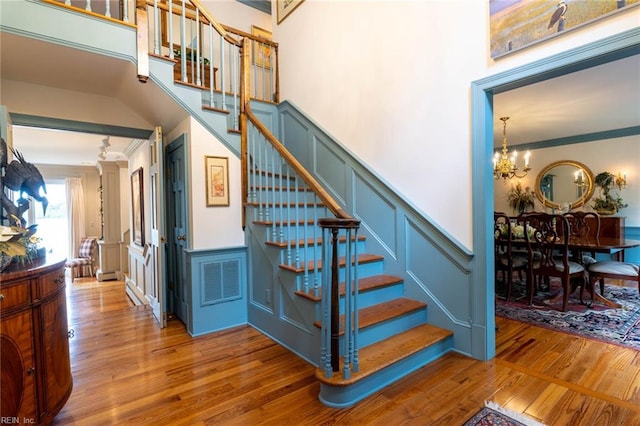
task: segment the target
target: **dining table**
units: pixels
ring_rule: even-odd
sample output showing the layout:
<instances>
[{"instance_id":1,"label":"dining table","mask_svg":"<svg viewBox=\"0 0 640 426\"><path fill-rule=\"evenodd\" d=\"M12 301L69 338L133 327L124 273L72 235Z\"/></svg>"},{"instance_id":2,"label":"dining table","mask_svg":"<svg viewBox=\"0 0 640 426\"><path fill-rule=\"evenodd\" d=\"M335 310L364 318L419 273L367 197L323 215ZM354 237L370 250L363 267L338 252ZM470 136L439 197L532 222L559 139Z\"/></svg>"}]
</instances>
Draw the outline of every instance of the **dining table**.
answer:
<instances>
[{"instance_id":1,"label":"dining table","mask_svg":"<svg viewBox=\"0 0 640 426\"><path fill-rule=\"evenodd\" d=\"M569 238L568 249L581 252L607 253L614 256L615 260L624 261L624 250L640 246L640 240L630 239L623 236L617 237L582 237L572 236ZM615 308L620 308L619 304L607 298L596 290L594 285L594 300L598 301L603 304ZM510 241L514 247L526 248L528 242L523 238L514 238ZM495 241L499 241L503 238L499 237Z\"/></svg>"}]
</instances>

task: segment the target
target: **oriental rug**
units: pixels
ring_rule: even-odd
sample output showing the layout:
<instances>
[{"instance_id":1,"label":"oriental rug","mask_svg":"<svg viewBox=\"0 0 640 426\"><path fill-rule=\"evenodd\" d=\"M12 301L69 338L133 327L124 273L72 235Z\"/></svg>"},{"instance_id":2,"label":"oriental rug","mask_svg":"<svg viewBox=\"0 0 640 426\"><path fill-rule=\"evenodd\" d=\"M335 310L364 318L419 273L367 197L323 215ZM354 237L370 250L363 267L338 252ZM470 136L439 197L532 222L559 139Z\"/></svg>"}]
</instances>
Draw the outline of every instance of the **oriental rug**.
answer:
<instances>
[{"instance_id":1,"label":"oriental rug","mask_svg":"<svg viewBox=\"0 0 640 426\"><path fill-rule=\"evenodd\" d=\"M558 331L593 339L634 349L640 350L640 294L637 287L625 287L605 284L604 297L621 305L621 308L612 308L597 302L590 306L579 302L579 290L570 295L566 312L561 312L562 302L561 296L556 302L551 302L554 297L562 294L560 283L553 280L548 290L539 292L535 295L532 306L528 304L528 300L524 295L524 286L518 284L514 284L514 292L517 296L508 302L498 297L496 301L496 315L534 325ZM590 303L590 297L585 290L584 295L584 303Z\"/></svg>"},{"instance_id":2,"label":"oriental rug","mask_svg":"<svg viewBox=\"0 0 640 426\"><path fill-rule=\"evenodd\" d=\"M481 409L468 420L464 424L463 426L486 426L490 425L505 426L544 426L544 425L534 420L529 418L522 414L510 411L493 402L488 401L482 409Z\"/></svg>"}]
</instances>

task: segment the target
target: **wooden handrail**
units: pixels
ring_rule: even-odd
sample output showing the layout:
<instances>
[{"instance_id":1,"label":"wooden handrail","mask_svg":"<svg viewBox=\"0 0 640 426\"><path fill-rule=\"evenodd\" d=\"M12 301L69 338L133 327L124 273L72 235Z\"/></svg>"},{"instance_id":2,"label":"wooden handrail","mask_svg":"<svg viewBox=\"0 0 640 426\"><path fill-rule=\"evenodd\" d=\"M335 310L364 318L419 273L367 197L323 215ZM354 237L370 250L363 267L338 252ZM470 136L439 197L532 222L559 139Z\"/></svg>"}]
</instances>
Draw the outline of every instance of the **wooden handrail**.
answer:
<instances>
[{"instance_id":1,"label":"wooden handrail","mask_svg":"<svg viewBox=\"0 0 640 426\"><path fill-rule=\"evenodd\" d=\"M241 41L231 37L223 25L216 20L211 15L198 0L188 0L193 6L185 5L188 10L185 14L188 19L195 20L195 13L193 13L197 8L202 16L202 24L211 24L218 33L229 43L239 47L241 46ZM137 0L143 2L149 6L154 6L169 13L169 9L167 0L154 4L154 0ZM180 15L182 12L181 7L182 6L176 3L172 3L172 8L171 12Z\"/></svg>"},{"instance_id":2,"label":"wooden handrail","mask_svg":"<svg viewBox=\"0 0 640 426\"><path fill-rule=\"evenodd\" d=\"M277 48L278 44L272 40L267 38L261 37L257 35L248 33L237 29L233 27L223 24L221 24L224 29L230 33L237 35L241 37L245 37L261 43L269 45L272 47Z\"/></svg>"},{"instance_id":3,"label":"wooden handrail","mask_svg":"<svg viewBox=\"0 0 640 426\"><path fill-rule=\"evenodd\" d=\"M251 111L248 103L245 108L245 113L251 122L285 160L304 181L308 187L312 190L332 213L339 219L352 219L352 217L340 207L340 206L316 180L284 146L260 121Z\"/></svg>"}]
</instances>

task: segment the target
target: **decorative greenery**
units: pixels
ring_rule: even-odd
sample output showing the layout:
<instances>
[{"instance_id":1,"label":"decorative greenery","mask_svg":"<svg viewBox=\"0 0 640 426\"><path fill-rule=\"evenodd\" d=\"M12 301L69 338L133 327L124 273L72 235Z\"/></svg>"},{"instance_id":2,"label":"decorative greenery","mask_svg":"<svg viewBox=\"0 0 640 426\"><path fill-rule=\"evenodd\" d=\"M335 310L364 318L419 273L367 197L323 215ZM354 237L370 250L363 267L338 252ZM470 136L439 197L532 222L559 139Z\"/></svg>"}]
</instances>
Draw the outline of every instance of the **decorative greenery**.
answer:
<instances>
[{"instance_id":1,"label":"decorative greenery","mask_svg":"<svg viewBox=\"0 0 640 426\"><path fill-rule=\"evenodd\" d=\"M507 200L509 205L515 212L519 212L521 213L527 211L530 207L532 210L535 206L535 196L533 192L530 187L526 187L524 191L520 182L518 182L514 187L512 184L511 188L507 194Z\"/></svg>"},{"instance_id":2,"label":"decorative greenery","mask_svg":"<svg viewBox=\"0 0 640 426\"><path fill-rule=\"evenodd\" d=\"M37 229L37 225L32 225L28 228L24 228L18 225L14 226L0 226L0 258L10 258L22 264L30 261L36 256L40 242L40 238L35 235Z\"/></svg>"},{"instance_id":3,"label":"decorative greenery","mask_svg":"<svg viewBox=\"0 0 640 426\"><path fill-rule=\"evenodd\" d=\"M195 62L196 56L196 52L190 48L186 48L185 51L186 55L186 59L189 61ZM180 48L175 48L173 49L174 59L181 59L182 55L182 49ZM208 65L210 64L210 60L206 57L200 56L200 62L204 65Z\"/></svg>"},{"instance_id":4,"label":"decorative greenery","mask_svg":"<svg viewBox=\"0 0 640 426\"><path fill-rule=\"evenodd\" d=\"M620 191L622 188L622 182L612 173L605 171L598 174L595 178L595 185L598 186L601 196L599 197L594 197L594 201L593 205L594 210L601 212L608 212L615 213L629 205L625 204L617 191L612 195L611 190L616 186Z\"/></svg>"},{"instance_id":5,"label":"decorative greenery","mask_svg":"<svg viewBox=\"0 0 640 426\"><path fill-rule=\"evenodd\" d=\"M516 239L524 239L524 229L525 229L524 225L511 225L511 229L512 237ZM499 225L499 230L496 230L495 235L496 238L502 237L506 237L507 233L508 225L505 223ZM537 229L531 226L527 226L528 239L533 239L534 234Z\"/></svg>"}]
</instances>

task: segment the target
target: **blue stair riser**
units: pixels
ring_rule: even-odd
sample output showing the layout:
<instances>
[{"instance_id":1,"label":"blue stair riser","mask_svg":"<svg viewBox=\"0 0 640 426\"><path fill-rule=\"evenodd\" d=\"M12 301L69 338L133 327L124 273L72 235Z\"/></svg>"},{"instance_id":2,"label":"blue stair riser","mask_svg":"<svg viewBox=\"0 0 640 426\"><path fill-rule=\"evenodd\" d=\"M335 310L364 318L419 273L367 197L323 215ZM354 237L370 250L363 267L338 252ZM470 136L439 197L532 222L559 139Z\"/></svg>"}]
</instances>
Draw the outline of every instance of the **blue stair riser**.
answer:
<instances>
[{"instance_id":1,"label":"blue stair riser","mask_svg":"<svg viewBox=\"0 0 640 426\"><path fill-rule=\"evenodd\" d=\"M319 203L318 197L311 191L297 189L291 184L287 187L286 181L281 182L276 178L267 177L261 181L252 181L248 191L248 202L262 204L281 203L290 204L307 202L310 203ZM275 188L270 191L264 191L263 186Z\"/></svg>"},{"instance_id":2,"label":"blue stair riser","mask_svg":"<svg viewBox=\"0 0 640 426\"><path fill-rule=\"evenodd\" d=\"M358 338L359 347L362 348L378 342L412 328L426 323L426 308L420 310L414 311L378 324L373 325L360 330Z\"/></svg>"},{"instance_id":3,"label":"blue stair riser","mask_svg":"<svg viewBox=\"0 0 640 426\"><path fill-rule=\"evenodd\" d=\"M274 250L279 250L281 253L281 263L285 264L289 264L288 259L298 258L301 262L310 261L314 261L322 258L323 245L310 245L308 246L295 246L279 248L281 247L268 246ZM338 253L339 257L344 257L346 254L346 243L341 243L338 247ZM364 242L359 242L357 245L357 253L361 254L365 251L365 246ZM353 256L355 252L353 246L352 249L351 256Z\"/></svg>"},{"instance_id":4,"label":"blue stair riser","mask_svg":"<svg viewBox=\"0 0 640 426\"><path fill-rule=\"evenodd\" d=\"M379 275L383 273L383 261L377 261L375 262L371 262L359 264L358 273L358 277L359 279L376 275ZM294 276L301 284L306 276L308 276L308 282L313 282L314 278L315 270L311 269L299 273L295 273L284 269L280 269L283 274L288 274ZM344 268L339 268L339 279L341 283L345 278L345 272ZM327 268L321 268L319 272L321 274Z\"/></svg>"},{"instance_id":5,"label":"blue stair riser","mask_svg":"<svg viewBox=\"0 0 640 426\"><path fill-rule=\"evenodd\" d=\"M322 383L319 398L325 405L335 408L346 408L351 406L401 378L404 377L435 360L441 357L452 349L453 345L453 338L449 337L410 356L402 359L386 368L367 377L349 386L332 386Z\"/></svg>"},{"instance_id":6,"label":"blue stair riser","mask_svg":"<svg viewBox=\"0 0 640 426\"><path fill-rule=\"evenodd\" d=\"M298 202L297 213L294 205L284 203L281 208L279 204L273 205L270 201L268 204L251 206L254 208L252 219L262 221L266 220L273 221L279 221L297 223L294 221L296 217L301 221L306 222L316 221L318 219L329 217L335 217L323 207L313 203L304 204L304 202ZM306 218L303 207L306 206Z\"/></svg>"},{"instance_id":7,"label":"blue stair riser","mask_svg":"<svg viewBox=\"0 0 640 426\"><path fill-rule=\"evenodd\" d=\"M387 301L402 297L404 292L404 286L402 282L394 285L387 286L372 290L358 293L358 309L362 309L371 306ZM345 296L341 296L339 304L340 314L344 313Z\"/></svg>"}]
</instances>

